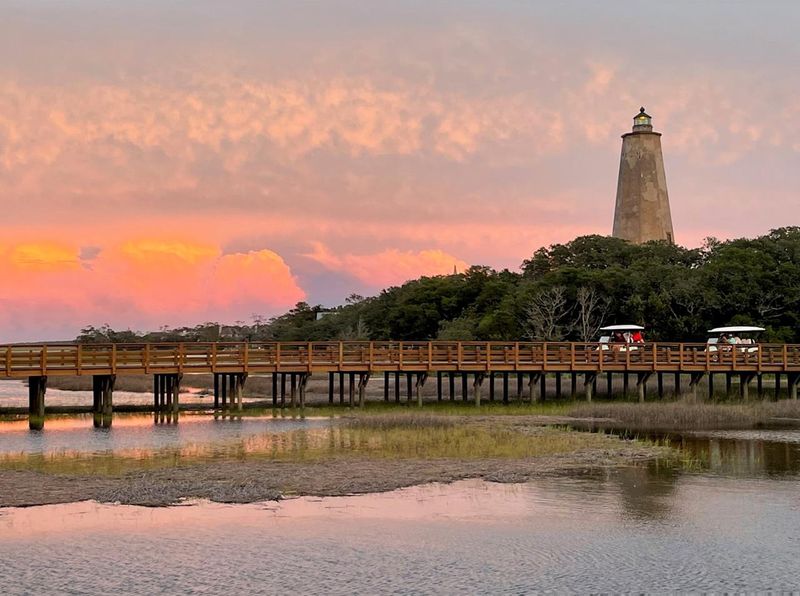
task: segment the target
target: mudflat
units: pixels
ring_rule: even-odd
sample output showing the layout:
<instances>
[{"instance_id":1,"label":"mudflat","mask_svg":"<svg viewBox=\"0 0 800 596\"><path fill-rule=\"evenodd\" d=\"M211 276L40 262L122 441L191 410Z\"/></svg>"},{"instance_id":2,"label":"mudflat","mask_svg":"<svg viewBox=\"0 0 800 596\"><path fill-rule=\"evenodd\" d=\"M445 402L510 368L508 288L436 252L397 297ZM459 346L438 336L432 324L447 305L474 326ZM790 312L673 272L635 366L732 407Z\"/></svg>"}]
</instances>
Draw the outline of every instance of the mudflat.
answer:
<instances>
[{"instance_id":1,"label":"mudflat","mask_svg":"<svg viewBox=\"0 0 800 596\"><path fill-rule=\"evenodd\" d=\"M95 472L83 465L79 473L63 473L57 460L44 467L25 466L22 462L0 464L0 507L28 506L89 500L148 506L167 506L191 497L221 502L242 503L271 500L300 495L333 496L386 491L413 485L477 478L498 482L522 482L541 476L593 473L605 469L671 456L669 448L608 435L532 425L531 421L512 417L469 418L420 416L394 417L379 416L363 418L353 424L347 421L332 435L317 442L326 448L307 447L301 452L270 454L254 451L235 457L206 461L189 458L160 460L164 455L154 454L147 468L134 463L120 473Z\"/></svg>"}]
</instances>

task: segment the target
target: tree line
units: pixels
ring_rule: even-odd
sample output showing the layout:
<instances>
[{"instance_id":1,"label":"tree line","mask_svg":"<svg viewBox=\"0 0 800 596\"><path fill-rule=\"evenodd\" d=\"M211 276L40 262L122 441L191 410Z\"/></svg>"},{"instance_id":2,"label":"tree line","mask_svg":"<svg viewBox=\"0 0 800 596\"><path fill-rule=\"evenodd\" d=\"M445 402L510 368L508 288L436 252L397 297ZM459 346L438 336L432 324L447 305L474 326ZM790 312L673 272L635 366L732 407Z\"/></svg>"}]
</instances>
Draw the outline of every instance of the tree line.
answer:
<instances>
[{"instance_id":1,"label":"tree line","mask_svg":"<svg viewBox=\"0 0 800 596\"><path fill-rule=\"evenodd\" d=\"M163 328L154 332L115 331L108 326L84 328L77 340L84 342L183 341L247 340L252 341L318 341L344 339L401 340L558 340L595 341L602 325L621 323L645 325L647 339L667 341L705 341L707 328L731 324L756 324L767 328L764 341L800 342L800 227L784 227L753 239L707 240L701 248L690 249L660 241L637 245L615 238L592 235L540 249L523 262L519 272L476 265L461 273L416 279L384 290L374 297L350 296L343 305L328 310L302 302L284 314L268 319L254 315L252 322L225 326L214 322L183 328Z\"/></svg>"}]
</instances>

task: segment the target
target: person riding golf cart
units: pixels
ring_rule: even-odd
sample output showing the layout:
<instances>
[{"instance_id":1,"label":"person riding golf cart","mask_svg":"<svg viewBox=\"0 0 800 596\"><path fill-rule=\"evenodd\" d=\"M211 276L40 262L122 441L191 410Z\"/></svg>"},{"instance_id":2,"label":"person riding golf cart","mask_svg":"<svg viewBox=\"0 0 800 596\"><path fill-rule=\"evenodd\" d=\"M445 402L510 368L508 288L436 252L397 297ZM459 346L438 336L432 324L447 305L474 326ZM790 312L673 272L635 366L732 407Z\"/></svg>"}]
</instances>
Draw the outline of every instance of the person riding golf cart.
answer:
<instances>
[{"instance_id":1,"label":"person riding golf cart","mask_svg":"<svg viewBox=\"0 0 800 596\"><path fill-rule=\"evenodd\" d=\"M764 328L755 326L727 326L725 327L718 327L708 331L709 335L707 342L707 351L711 352L722 351L735 351L743 353L753 353L759 350L757 339L758 334L766 330Z\"/></svg>"},{"instance_id":2,"label":"person riding golf cart","mask_svg":"<svg viewBox=\"0 0 800 596\"><path fill-rule=\"evenodd\" d=\"M600 328L603 333L599 340L601 350L632 351L638 350L644 342L643 333L644 327L638 325L626 324L620 324L618 325L612 325Z\"/></svg>"}]
</instances>

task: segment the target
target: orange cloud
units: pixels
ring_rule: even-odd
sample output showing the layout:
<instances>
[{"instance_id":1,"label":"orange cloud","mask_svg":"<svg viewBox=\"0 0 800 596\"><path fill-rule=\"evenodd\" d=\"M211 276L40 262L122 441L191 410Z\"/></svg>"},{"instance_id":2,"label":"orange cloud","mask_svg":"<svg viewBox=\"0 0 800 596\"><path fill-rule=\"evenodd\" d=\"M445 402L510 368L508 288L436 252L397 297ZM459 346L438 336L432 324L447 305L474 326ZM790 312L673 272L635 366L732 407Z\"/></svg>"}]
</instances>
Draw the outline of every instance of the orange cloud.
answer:
<instances>
[{"instance_id":1,"label":"orange cloud","mask_svg":"<svg viewBox=\"0 0 800 596\"><path fill-rule=\"evenodd\" d=\"M372 287L381 288L402 283L421 276L431 276L449 274L455 269L461 272L469 266L466 262L441 250L402 251L395 249L390 249L376 253L359 255L347 254L340 256L334 255L323 243L315 242L311 253L304 255L331 270L343 272L353 276L362 282Z\"/></svg>"},{"instance_id":2,"label":"orange cloud","mask_svg":"<svg viewBox=\"0 0 800 596\"><path fill-rule=\"evenodd\" d=\"M288 266L278 254L268 250L223 255L219 247L209 244L186 242L167 242L144 239L103 247L97 255L81 263L76 249L55 244L20 244L0 249L0 275L4 279L0 291L0 330L17 329L31 337L41 336L41 330L65 327L75 329L80 324L105 322L122 327L153 327L165 324L189 324L204 320L229 321L248 318L253 314L281 312L306 296Z\"/></svg>"}]
</instances>

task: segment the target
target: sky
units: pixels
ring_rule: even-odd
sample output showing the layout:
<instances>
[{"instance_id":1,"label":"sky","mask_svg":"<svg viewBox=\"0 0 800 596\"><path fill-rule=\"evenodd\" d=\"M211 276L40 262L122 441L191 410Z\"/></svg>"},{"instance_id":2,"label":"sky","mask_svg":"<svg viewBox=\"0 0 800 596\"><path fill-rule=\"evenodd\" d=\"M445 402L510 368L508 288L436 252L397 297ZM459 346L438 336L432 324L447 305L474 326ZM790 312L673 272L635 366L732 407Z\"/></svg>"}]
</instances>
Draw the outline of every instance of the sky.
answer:
<instances>
[{"instance_id":1,"label":"sky","mask_svg":"<svg viewBox=\"0 0 800 596\"><path fill-rule=\"evenodd\" d=\"M640 106L645 106L662 141L676 242L698 247L706 237L757 236L777 227L800 224L800 42L795 30L800 18L800 2L447 1L157 0L0 0L0 342L70 338L88 324L142 330L212 321L227 323L280 314L299 301L334 306L353 293L369 295L417 276L449 273L476 264L515 270L538 248L586 234L611 234L621 142Z\"/></svg>"}]
</instances>

